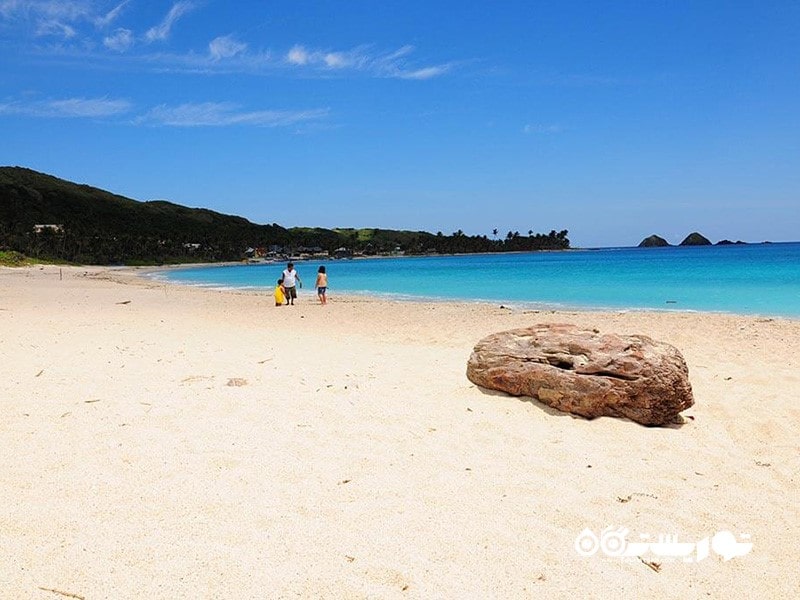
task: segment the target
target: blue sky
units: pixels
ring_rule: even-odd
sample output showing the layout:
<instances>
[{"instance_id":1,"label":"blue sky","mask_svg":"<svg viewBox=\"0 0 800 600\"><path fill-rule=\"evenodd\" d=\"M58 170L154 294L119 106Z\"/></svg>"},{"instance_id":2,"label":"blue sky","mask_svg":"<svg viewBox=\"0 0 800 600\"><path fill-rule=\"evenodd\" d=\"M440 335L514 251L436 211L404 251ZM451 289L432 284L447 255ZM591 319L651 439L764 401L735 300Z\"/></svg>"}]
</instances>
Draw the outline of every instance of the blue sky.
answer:
<instances>
[{"instance_id":1,"label":"blue sky","mask_svg":"<svg viewBox=\"0 0 800 600\"><path fill-rule=\"evenodd\" d=\"M712 239L800 240L800 1L507 1L499 2L338 0L304 1L0 0L0 165L21 165L140 200L163 199L286 226L374 227L482 234L568 229L575 246L634 245L653 232L675 243L695 229Z\"/></svg>"}]
</instances>

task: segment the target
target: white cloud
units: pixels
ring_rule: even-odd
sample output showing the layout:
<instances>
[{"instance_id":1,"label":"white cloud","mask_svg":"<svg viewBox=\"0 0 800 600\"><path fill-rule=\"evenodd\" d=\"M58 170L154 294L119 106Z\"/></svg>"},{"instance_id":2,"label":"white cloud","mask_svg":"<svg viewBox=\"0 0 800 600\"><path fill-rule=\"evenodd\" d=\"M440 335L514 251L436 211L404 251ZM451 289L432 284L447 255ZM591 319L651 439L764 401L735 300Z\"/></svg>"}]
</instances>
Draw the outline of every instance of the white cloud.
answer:
<instances>
[{"instance_id":1,"label":"white cloud","mask_svg":"<svg viewBox=\"0 0 800 600\"><path fill-rule=\"evenodd\" d=\"M539 124L526 124L523 128L523 133L531 135L534 134L551 134L560 133L564 130L560 125L554 124L545 125Z\"/></svg>"},{"instance_id":2,"label":"white cloud","mask_svg":"<svg viewBox=\"0 0 800 600\"><path fill-rule=\"evenodd\" d=\"M5 104L0 104L0 114L10 114L35 117L52 118L95 118L108 117L129 112L132 105L126 100L102 98L67 98L69 99L41 101L26 104L17 102Z\"/></svg>"},{"instance_id":3,"label":"white cloud","mask_svg":"<svg viewBox=\"0 0 800 600\"><path fill-rule=\"evenodd\" d=\"M0 0L0 16L6 19L26 20L32 22L35 26L33 31L36 36L58 36L68 39L76 37L78 33L77 29L82 23L91 22L100 27L104 27L110 24L120 13L122 9L130 0L125 0L105 15L97 16L93 0Z\"/></svg>"},{"instance_id":4,"label":"white cloud","mask_svg":"<svg viewBox=\"0 0 800 600\"><path fill-rule=\"evenodd\" d=\"M409 64L408 58L414 52L415 48L410 45L405 45L392 52L381 56L377 56L372 62L372 67L376 74L381 76L395 78L415 80L425 80L440 76L446 73L453 67L452 63L443 64L424 67L414 67Z\"/></svg>"},{"instance_id":5,"label":"white cloud","mask_svg":"<svg viewBox=\"0 0 800 600\"><path fill-rule=\"evenodd\" d=\"M448 64L443 65L433 66L409 71L399 70L393 75L399 78L405 79L424 80L439 76L447 72L452 67Z\"/></svg>"},{"instance_id":6,"label":"white cloud","mask_svg":"<svg viewBox=\"0 0 800 600\"><path fill-rule=\"evenodd\" d=\"M328 109L318 109L294 111L274 110L242 111L239 106L233 103L223 103L207 102L205 103L189 103L171 107L166 105L157 106L135 121L140 124L162 125L180 127L197 127L247 125L275 127L292 125L324 118L329 114Z\"/></svg>"},{"instance_id":7,"label":"white cloud","mask_svg":"<svg viewBox=\"0 0 800 600\"><path fill-rule=\"evenodd\" d=\"M340 52L332 52L324 55L323 59L326 65L331 68L343 68L348 66L349 62L344 54Z\"/></svg>"},{"instance_id":8,"label":"white cloud","mask_svg":"<svg viewBox=\"0 0 800 600\"><path fill-rule=\"evenodd\" d=\"M346 51L311 50L299 44L292 47L285 55L285 64L294 67L314 68L322 71L343 70L347 69L370 73L376 76L423 80L433 78L442 75L447 72L453 67L453 63L414 68L408 64L408 57L414 52L414 47L408 44L386 54L378 54L370 53L367 47L362 46Z\"/></svg>"},{"instance_id":9,"label":"white cloud","mask_svg":"<svg viewBox=\"0 0 800 600\"><path fill-rule=\"evenodd\" d=\"M52 17L70 20L75 20L86 17L92 13L92 2L87 0L49 0L41 2L31 2L32 5L38 5L44 14Z\"/></svg>"},{"instance_id":10,"label":"white cloud","mask_svg":"<svg viewBox=\"0 0 800 600\"><path fill-rule=\"evenodd\" d=\"M311 59L311 55L306 50L303 46L295 45L289 51L286 56L287 62L294 65L307 65Z\"/></svg>"},{"instance_id":11,"label":"white cloud","mask_svg":"<svg viewBox=\"0 0 800 600\"><path fill-rule=\"evenodd\" d=\"M231 58L243 52L247 49L247 44L238 41L231 36L222 36L216 38L209 43L209 54L213 61L217 61L224 59Z\"/></svg>"},{"instance_id":12,"label":"white cloud","mask_svg":"<svg viewBox=\"0 0 800 600\"><path fill-rule=\"evenodd\" d=\"M147 42L162 41L168 38L172 28L179 18L194 8L194 6L190 1L181 0L172 6L172 7L160 24L149 29L145 34L145 39Z\"/></svg>"},{"instance_id":13,"label":"white cloud","mask_svg":"<svg viewBox=\"0 0 800 600\"><path fill-rule=\"evenodd\" d=\"M287 110L244 110L235 103L223 102L208 102L204 103L187 103L175 106L159 105L133 120L133 124L181 127L216 127L241 125L246 126L277 127L317 124L329 115L329 109ZM99 119L117 116L131 112L133 107L129 101L122 99L96 98L78 98L71 98L30 102L16 102L0 103L0 116L9 115L42 118L90 118Z\"/></svg>"},{"instance_id":14,"label":"white cloud","mask_svg":"<svg viewBox=\"0 0 800 600\"><path fill-rule=\"evenodd\" d=\"M36 32L36 36L49 36L51 35L63 37L65 39L69 39L75 37L76 33L75 29L69 25L54 19L40 20L37 25Z\"/></svg>"},{"instance_id":15,"label":"white cloud","mask_svg":"<svg viewBox=\"0 0 800 600\"><path fill-rule=\"evenodd\" d=\"M91 3L87 0L11 0L0 3L0 13L6 16L23 15L69 21L85 17L91 13Z\"/></svg>"},{"instance_id":16,"label":"white cloud","mask_svg":"<svg viewBox=\"0 0 800 600\"><path fill-rule=\"evenodd\" d=\"M348 49L312 48L299 43L286 50L252 50L246 42L232 35L218 36L209 42L206 51L193 48L181 53L148 53L143 45L169 39L181 17L198 7L196 0L172 0L171 7L160 22L142 33L126 26L113 27L131 4L131 0L15 0L0 0L0 17L25 20L34 25L29 30L40 36L57 36L70 42L50 47L63 58L63 49L72 50L74 60L105 60L109 56L98 54L98 49L120 54L127 53L127 58L140 61L155 70L168 70L202 74L225 73L243 73L265 75L278 70L292 70L307 76L351 76L355 74L366 76L415 80L429 80L443 75L452 70L456 63L420 64L412 58L416 48L408 44L387 52L381 52L364 45ZM139 52L130 52L137 45Z\"/></svg>"},{"instance_id":17,"label":"white cloud","mask_svg":"<svg viewBox=\"0 0 800 600\"><path fill-rule=\"evenodd\" d=\"M310 50L301 45L294 45L287 53L285 59L289 65L300 67L307 66L335 70L348 68L355 69L361 68L371 60L362 47L347 51L332 51Z\"/></svg>"},{"instance_id":18,"label":"white cloud","mask_svg":"<svg viewBox=\"0 0 800 600\"><path fill-rule=\"evenodd\" d=\"M132 47L134 43L134 35L129 29L119 28L110 35L105 37L103 41L104 46L111 50L122 53L126 51Z\"/></svg>"},{"instance_id":19,"label":"white cloud","mask_svg":"<svg viewBox=\"0 0 800 600\"><path fill-rule=\"evenodd\" d=\"M391 63L396 60L409 55L414 52L414 46L410 45L405 45L397 50L392 52L380 58L381 61L387 63Z\"/></svg>"},{"instance_id":20,"label":"white cloud","mask_svg":"<svg viewBox=\"0 0 800 600\"><path fill-rule=\"evenodd\" d=\"M123 0L123 1L103 16L97 17L94 20L95 25L100 28L106 28L119 17L124 7L128 4L130 0Z\"/></svg>"},{"instance_id":21,"label":"white cloud","mask_svg":"<svg viewBox=\"0 0 800 600\"><path fill-rule=\"evenodd\" d=\"M59 116L72 117L104 117L124 113L130 111L130 103L125 100L110 100L106 98L94 99L73 98L64 100L52 101L48 104Z\"/></svg>"}]
</instances>

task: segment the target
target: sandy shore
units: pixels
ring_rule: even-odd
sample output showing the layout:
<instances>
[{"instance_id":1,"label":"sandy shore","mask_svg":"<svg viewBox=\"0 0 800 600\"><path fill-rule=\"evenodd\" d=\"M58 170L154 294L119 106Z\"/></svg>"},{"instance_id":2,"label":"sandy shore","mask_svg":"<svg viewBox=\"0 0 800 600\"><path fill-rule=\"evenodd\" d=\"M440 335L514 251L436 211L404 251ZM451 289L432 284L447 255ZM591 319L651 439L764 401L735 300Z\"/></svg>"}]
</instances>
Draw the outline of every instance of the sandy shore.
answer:
<instances>
[{"instance_id":1,"label":"sandy shore","mask_svg":"<svg viewBox=\"0 0 800 600\"><path fill-rule=\"evenodd\" d=\"M515 311L487 305L399 303L336 297L322 309L311 291L302 290L298 306L275 308L270 295L191 289L141 280L134 271L48 267L0 270L0 597L19 598L290 598L795 597L800 587L797 553L800 539L800 321L708 314ZM646 334L677 346L688 362L696 403L683 426L653 429L610 418L588 421L559 414L532 401L484 392L465 379L465 365L474 343L488 333L538 322L572 322L609 332ZM628 541L668 533L692 544L723 530L751 535L752 551L726 561L716 553L690 563L649 553L642 557L580 556L573 545L586 527L598 534L608 525L629 529Z\"/></svg>"}]
</instances>

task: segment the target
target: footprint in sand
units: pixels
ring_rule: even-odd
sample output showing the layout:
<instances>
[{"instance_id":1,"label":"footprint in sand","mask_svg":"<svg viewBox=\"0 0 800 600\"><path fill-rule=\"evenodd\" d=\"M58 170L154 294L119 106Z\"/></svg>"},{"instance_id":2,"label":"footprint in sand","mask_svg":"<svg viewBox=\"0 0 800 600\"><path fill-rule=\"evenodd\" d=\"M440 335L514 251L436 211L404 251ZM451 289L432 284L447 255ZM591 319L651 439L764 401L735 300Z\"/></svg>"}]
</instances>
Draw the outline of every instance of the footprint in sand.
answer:
<instances>
[{"instance_id":1,"label":"footprint in sand","mask_svg":"<svg viewBox=\"0 0 800 600\"><path fill-rule=\"evenodd\" d=\"M212 381L215 378L212 376L194 375L183 379L181 382L182 385L188 385L206 382Z\"/></svg>"}]
</instances>

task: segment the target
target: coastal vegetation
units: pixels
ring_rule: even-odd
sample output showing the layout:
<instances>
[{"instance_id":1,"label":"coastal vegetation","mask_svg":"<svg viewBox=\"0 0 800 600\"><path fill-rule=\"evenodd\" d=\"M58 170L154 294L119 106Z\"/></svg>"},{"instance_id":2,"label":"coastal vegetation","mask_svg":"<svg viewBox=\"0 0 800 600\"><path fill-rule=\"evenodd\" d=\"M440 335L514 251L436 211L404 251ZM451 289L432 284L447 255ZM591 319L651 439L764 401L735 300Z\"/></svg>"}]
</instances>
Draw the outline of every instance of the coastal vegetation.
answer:
<instances>
[{"instance_id":1,"label":"coastal vegetation","mask_svg":"<svg viewBox=\"0 0 800 600\"><path fill-rule=\"evenodd\" d=\"M13 267L24 266L34 264L34 260L16 251L8 251L0 250L0 266Z\"/></svg>"},{"instance_id":2,"label":"coastal vegetation","mask_svg":"<svg viewBox=\"0 0 800 600\"><path fill-rule=\"evenodd\" d=\"M21 167L0 167L0 250L18 252L38 260L63 261L84 264L117 264L138 265L241 260L246 257L306 253L327 253L332 256L391 254L470 253L569 249L568 230L541 233L510 231L502 237L495 228L491 235L467 235L459 229L451 234L381 229L333 229L302 227L285 228L277 224L255 224L242 217L223 214L203 208L191 208L166 201L137 201L86 185L81 185Z\"/></svg>"}]
</instances>

